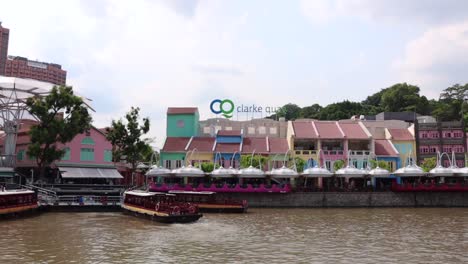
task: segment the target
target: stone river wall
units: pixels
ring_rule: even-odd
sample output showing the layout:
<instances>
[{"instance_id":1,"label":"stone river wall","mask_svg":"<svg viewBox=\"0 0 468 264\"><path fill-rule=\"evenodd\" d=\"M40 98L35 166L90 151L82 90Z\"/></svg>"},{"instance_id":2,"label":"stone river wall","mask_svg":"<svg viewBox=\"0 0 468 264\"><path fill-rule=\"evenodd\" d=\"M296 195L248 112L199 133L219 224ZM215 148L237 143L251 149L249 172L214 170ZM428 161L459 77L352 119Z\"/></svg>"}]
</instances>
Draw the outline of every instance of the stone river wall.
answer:
<instances>
[{"instance_id":1,"label":"stone river wall","mask_svg":"<svg viewBox=\"0 0 468 264\"><path fill-rule=\"evenodd\" d=\"M288 194L274 193L253 193L217 194L222 197L227 198L247 200L250 207L468 207L468 192L373 192L350 192L346 193L340 192L297 192Z\"/></svg>"}]
</instances>

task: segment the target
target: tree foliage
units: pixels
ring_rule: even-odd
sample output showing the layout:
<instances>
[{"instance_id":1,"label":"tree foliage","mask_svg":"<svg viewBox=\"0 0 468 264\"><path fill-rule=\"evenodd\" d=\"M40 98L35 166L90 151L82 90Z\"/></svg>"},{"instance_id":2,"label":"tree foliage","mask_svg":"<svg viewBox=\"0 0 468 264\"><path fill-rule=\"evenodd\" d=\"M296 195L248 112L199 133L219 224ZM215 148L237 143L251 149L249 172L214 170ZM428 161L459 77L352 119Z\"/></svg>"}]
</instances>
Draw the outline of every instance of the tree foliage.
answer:
<instances>
[{"instance_id":1,"label":"tree foliage","mask_svg":"<svg viewBox=\"0 0 468 264\"><path fill-rule=\"evenodd\" d=\"M84 132L90 128L92 120L87 108L82 99L74 94L71 86L55 86L46 97L34 97L28 98L26 104L29 108L29 112L38 119L39 124L32 126L29 132L31 139L31 144L29 145L27 155L35 157L42 177L46 167L56 160L60 159L64 154L64 149L59 149L58 144L64 144L71 141L77 135Z\"/></svg>"},{"instance_id":2,"label":"tree foliage","mask_svg":"<svg viewBox=\"0 0 468 264\"><path fill-rule=\"evenodd\" d=\"M302 118L324 120L333 120L348 119L356 115L375 115L381 112L402 112L409 111L424 115L432 115L441 121L451 121L464 119L466 124L468 124L468 104L466 101L468 98L468 84L462 85L456 84L443 90L440 96L439 100L429 100L424 96L420 96L420 87L405 83L398 83L387 88L382 89L378 92L368 96L366 99L360 102L352 102L347 100L330 104L326 106L315 104L308 106L302 108L294 104L290 103L280 108L276 115L268 117L276 120L278 116L284 117L288 120L293 120Z\"/></svg>"},{"instance_id":3,"label":"tree foliage","mask_svg":"<svg viewBox=\"0 0 468 264\"><path fill-rule=\"evenodd\" d=\"M252 155L244 154L246 155L241 155L240 160L240 167L243 168L247 168L252 165L254 167L259 168L260 163L262 167L266 165L269 159L267 157L260 155L254 155L252 161Z\"/></svg>"},{"instance_id":4,"label":"tree foliage","mask_svg":"<svg viewBox=\"0 0 468 264\"><path fill-rule=\"evenodd\" d=\"M150 122L148 118L142 118L142 124L138 123L140 118L139 113L140 109L132 107L130 111L125 116L125 121L121 119L117 120L113 120L110 128L107 128L107 138L113 146L113 157L114 161L118 161L124 158L131 166L132 172L135 171L137 163L143 160L145 155L149 153L147 140L141 138L142 136L148 132L150 128Z\"/></svg>"},{"instance_id":5,"label":"tree foliage","mask_svg":"<svg viewBox=\"0 0 468 264\"><path fill-rule=\"evenodd\" d=\"M389 171L390 171L390 167L388 163L388 162L382 160L378 161L374 160L370 160L370 165L372 169L376 168L377 166L383 169L385 169Z\"/></svg>"},{"instance_id":6,"label":"tree foliage","mask_svg":"<svg viewBox=\"0 0 468 264\"><path fill-rule=\"evenodd\" d=\"M345 164L346 163L342 160L337 160L333 163L334 171L340 170L338 169L344 168Z\"/></svg>"},{"instance_id":7,"label":"tree foliage","mask_svg":"<svg viewBox=\"0 0 468 264\"><path fill-rule=\"evenodd\" d=\"M425 158L421 163L421 168L425 171L423 172L428 172L432 169L436 167L437 163L437 161L436 157L433 157L429 158Z\"/></svg>"}]
</instances>

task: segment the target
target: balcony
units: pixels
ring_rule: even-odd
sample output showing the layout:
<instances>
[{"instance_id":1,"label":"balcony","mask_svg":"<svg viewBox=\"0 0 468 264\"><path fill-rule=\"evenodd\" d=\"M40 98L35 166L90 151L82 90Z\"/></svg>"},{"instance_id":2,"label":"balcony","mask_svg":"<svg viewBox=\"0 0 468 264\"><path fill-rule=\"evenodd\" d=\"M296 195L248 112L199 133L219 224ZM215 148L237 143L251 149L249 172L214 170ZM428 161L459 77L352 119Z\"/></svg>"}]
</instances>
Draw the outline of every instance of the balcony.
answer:
<instances>
[{"instance_id":1,"label":"balcony","mask_svg":"<svg viewBox=\"0 0 468 264\"><path fill-rule=\"evenodd\" d=\"M317 154L317 150L296 150L293 152L297 155L299 155L306 156L315 155Z\"/></svg>"},{"instance_id":2,"label":"balcony","mask_svg":"<svg viewBox=\"0 0 468 264\"><path fill-rule=\"evenodd\" d=\"M369 156L371 153L371 151L369 150L353 150L350 152L350 156Z\"/></svg>"}]
</instances>

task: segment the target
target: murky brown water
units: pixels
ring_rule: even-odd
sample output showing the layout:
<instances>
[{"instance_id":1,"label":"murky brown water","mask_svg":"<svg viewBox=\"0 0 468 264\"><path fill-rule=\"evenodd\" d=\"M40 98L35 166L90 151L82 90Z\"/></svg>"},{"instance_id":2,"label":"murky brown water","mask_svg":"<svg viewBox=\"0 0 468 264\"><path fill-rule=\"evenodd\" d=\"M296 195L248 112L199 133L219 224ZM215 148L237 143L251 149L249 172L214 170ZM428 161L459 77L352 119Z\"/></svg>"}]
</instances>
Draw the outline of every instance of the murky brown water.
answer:
<instances>
[{"instance_id":1,"label":"murky brown water","mask_svg":"<svg viewBox=\"0 0 468 264\"><path fill-rule=\"evenodd\" d=\"M165 225L117 213L47 213L31 218L0 222L0 263L62 263L66 262L85 263L298 263L468 263L468 209L459 208L447 209L251 209L248 214L206 214L198 223Z\"/></svg>"}]
</instances>

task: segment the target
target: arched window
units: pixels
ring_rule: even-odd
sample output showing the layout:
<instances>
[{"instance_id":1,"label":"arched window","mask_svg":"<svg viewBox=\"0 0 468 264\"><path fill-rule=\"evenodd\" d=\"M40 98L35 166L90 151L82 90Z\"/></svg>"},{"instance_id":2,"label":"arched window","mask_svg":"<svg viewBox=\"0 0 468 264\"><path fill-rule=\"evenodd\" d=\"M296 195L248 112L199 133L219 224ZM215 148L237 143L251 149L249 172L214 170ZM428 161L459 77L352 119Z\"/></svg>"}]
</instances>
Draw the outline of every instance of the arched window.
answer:
<instances>
[{"instance_id":1,"label":"arched window","mask_svg":"<svg viewBox=\"0 0 468 264\"><path fill-rule=\"evenodd\" d=\"M90 137L86 137L82 140L81 144L86 145L95 145L95 144L94 140Z\"/></svg>"}]
</instances>

